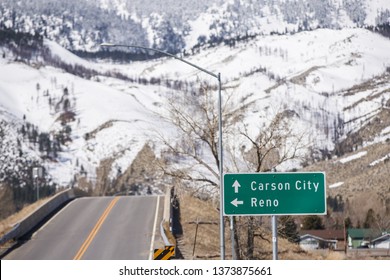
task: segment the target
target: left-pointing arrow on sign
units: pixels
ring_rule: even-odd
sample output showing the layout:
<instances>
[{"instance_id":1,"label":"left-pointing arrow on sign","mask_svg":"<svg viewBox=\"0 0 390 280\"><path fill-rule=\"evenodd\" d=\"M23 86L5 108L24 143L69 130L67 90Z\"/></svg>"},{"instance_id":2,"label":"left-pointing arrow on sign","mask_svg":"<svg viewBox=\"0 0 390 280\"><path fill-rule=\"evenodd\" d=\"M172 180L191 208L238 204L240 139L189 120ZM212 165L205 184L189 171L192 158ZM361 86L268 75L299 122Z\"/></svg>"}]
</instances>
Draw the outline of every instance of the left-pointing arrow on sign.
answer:
<instances>
[{"instance_id":1,"label":"left-pointing arrow on sign","mask_svg":"<svg viewBox=\"0 0 390 280\"><path fill-rule=\"evenodd\" d=\"M236 207L238 207L238 205L242 205L245 203L243 201L239 201L237 198L235 199L230 203Z\"/></svg>"}]
</instances>

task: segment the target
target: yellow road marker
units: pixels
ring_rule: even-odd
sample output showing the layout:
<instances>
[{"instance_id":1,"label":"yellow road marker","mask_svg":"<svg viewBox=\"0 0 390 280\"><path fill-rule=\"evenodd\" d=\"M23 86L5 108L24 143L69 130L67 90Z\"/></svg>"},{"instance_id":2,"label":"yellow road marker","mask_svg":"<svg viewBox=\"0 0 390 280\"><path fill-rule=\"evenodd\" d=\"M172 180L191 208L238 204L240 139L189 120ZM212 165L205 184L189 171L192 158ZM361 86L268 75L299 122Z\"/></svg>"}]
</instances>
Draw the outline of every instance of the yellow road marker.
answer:
<instances>
[{"instance_id":1,"label":"yellow road marker","mask_svg":"<svg viewBox=\"0 0 390 280\"><path fill-rule=\"evenodd\" d=\"M155 249L154 251L154 255L153 259L156 260L168 260L172 259L175 255L175 247L173 246L165 246L165 248L163 249Z\"/></svg>"},{"instance_id":2,"label":"yellow road marker","mask_svg":"<svg viewBox=\"0 0 390 280\"><path fill-rule=\"evenodd\" d=\"M80 260L90 245L92 241L95 237L105 220L112 209L118 201L120 197L115 197L108 206L92 230L87 238L82 245L77 253L73 259L74 260Z\"/></svg>"}]
</instances>

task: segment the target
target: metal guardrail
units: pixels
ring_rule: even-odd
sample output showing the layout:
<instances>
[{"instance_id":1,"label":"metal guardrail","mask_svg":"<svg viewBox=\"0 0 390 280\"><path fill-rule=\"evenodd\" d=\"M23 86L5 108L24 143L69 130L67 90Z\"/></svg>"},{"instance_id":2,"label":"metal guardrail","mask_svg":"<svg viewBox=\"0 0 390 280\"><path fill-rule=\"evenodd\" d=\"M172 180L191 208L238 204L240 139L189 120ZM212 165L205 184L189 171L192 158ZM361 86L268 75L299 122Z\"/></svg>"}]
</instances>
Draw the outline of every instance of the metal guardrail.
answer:
<instances>
[{"instance_id":1,"label":"metal guardrail","mask_svg":"<svg viewBox=\"0 0 390 280\"><path fill-rule=\"evenodd\" d=\"M160 232L165 246L173 246L169 240L165 232L164 225L163 226L164 222L163 220L160 224Z\"/></svg>"},{"instance_id":2,"label":"metal guardrail","mask_svg":"<svg viewBox=\"0 0 390 280\"><path fill-rule=\"evenodd\" d=\"M170 188L168 187L166 191L164 203L164 207L163 218L162 222L160 224L160 230L161 236L163 240L165 246L175 246L169 240L169 239L166 234L164 227L164 223L167 222L169 223L169 231L171 231L171 223L172 209L171 196L172 188Z\"/></svg>"}]
</instances>

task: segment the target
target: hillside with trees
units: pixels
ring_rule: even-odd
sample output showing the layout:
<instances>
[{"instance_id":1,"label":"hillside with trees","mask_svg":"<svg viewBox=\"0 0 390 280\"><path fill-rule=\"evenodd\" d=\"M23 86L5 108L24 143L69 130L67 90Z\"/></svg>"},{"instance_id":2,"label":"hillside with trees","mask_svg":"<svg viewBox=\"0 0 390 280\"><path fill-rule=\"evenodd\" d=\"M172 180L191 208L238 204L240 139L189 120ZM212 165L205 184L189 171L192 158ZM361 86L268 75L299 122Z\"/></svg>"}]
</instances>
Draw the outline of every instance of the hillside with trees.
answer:
<instances>
[{"instance_id":1,"label":"hillside with trees","mask_svg":"<svg viewBox=\"0 0 390 280\"><path fill-rule=\"evenodd\" d=\"M99 6L93 1L86 0L78 1L74 0L66 1L53 0L37 1L24 1L3 0L0 4L0 29L11 28L16 31L39 35L57 42L69 50L76 51L80 54L84 52L97 52L102 42L114 42L118 44L132 44L152 47L175 53L187 51L204 46L214 46L218 44L240 40L245 37L275 34L289 34L321 28L339 29L353 27L379 29L388 28L389 24L390 7L385 2L377 3L371 0L352 1L348 0L339 1L323 0L252 0L248 1L236 0L227 2L218 0L210 1L165 1L163 6L159 1L131 1L123 0L112 2L101 0ZM138 53L137 49L132 51Z\"/></svg>"}]
</instances>

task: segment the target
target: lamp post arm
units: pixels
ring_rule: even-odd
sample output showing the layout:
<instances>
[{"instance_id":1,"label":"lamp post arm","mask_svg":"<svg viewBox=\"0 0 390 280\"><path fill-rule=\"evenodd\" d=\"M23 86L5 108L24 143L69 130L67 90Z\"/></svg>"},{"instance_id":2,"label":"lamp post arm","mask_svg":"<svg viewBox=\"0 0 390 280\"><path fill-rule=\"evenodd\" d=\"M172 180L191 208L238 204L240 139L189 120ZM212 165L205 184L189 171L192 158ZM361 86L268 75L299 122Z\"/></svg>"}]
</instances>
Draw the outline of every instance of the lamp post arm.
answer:
<instances>
[{"instance_id":1,"label":"lamp post arm","mask_svg":"<svg viewBox=\"0 0 390 280\"><path fill-rule=\"evenodd\" d=\"M193 67L210 75L219 80L220 79L219 75L213 73L207 70L177 56L167 52L160 50L154 48L141 46L135 45L126 45L118 44L104 43L99 46L106 47L120 47L135 48L147 50L156 52L173 58L181 61Z\"/></svg>"}]
</instances>

